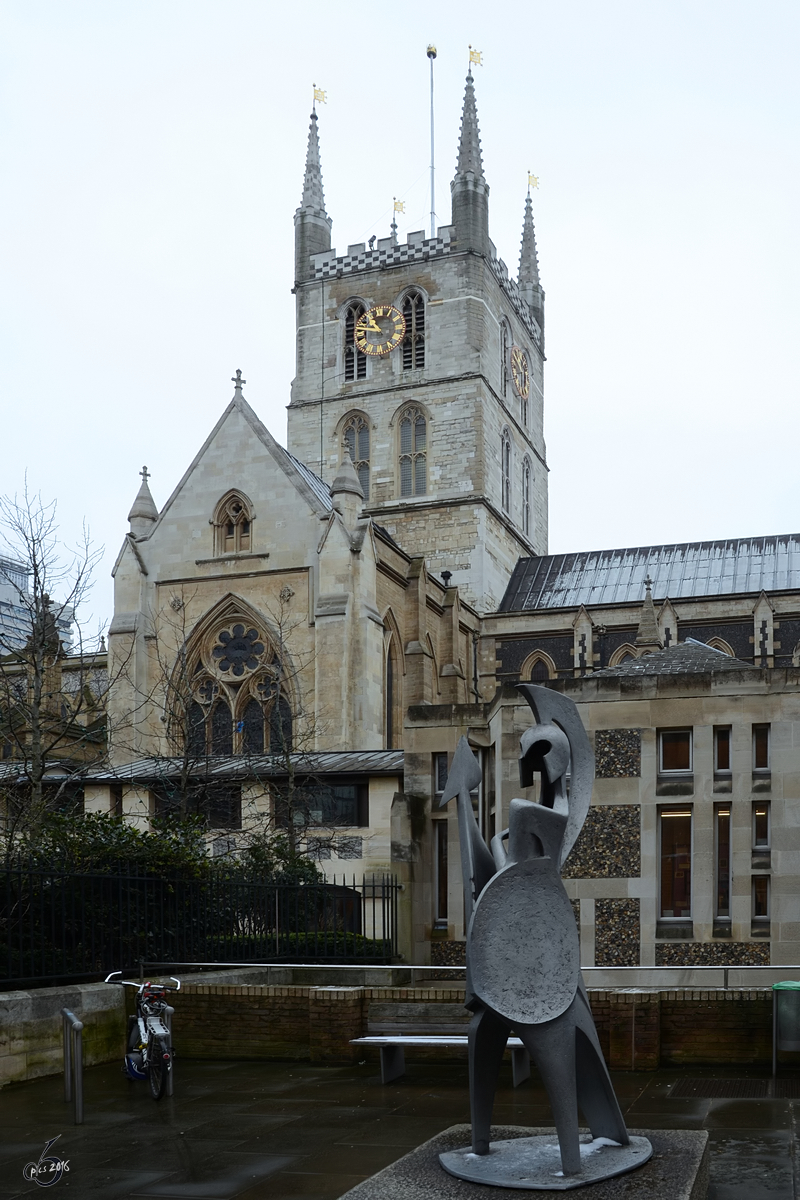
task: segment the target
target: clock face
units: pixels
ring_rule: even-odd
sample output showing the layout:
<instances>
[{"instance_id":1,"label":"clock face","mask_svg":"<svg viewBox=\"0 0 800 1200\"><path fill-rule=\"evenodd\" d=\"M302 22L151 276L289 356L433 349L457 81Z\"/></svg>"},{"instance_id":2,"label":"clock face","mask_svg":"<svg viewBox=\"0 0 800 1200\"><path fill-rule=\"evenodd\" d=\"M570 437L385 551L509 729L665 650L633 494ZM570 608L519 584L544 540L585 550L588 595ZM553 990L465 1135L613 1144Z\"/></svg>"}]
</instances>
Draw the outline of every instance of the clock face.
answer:
<instances>
[{"instance_id":1,"label":"clock face","mask_svg":"<svg viewBox=\"0 0 800 1200\"><path fill-rule=\"evenodd\" d=\"M513 384L518 395L523 399L527 399L529 395L530 385L528 358L524 350L518 347L513 347L511 353L511 367Z\"/></svg>"},{"instance_id":2,"label":"clock face","mask_svg":"<svg viewBox=\"0 0 800 1200\"><path fill-rule=\"evenodd\" d=\"M402 342L406 331L405 319L398 309L390 305L378 305L367 310L356 322L354 334L355 345L359 351L367 355L376 356L388 354Z\"/></svg>"}]
</instances>

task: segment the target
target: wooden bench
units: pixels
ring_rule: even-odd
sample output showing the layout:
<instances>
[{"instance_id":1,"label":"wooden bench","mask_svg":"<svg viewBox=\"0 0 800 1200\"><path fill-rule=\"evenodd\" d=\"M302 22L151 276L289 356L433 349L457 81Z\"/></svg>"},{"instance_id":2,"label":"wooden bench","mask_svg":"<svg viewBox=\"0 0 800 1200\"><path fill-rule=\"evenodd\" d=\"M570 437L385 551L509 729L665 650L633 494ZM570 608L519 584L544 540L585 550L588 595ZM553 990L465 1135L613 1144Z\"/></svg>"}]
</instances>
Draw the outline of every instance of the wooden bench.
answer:
<instances>
[{"instance_id":1,"label":"wooden bench","mask_svg":"<svg viewBox=\"0 0 800 1200\"><path fill-rule=\"evenodd\" d=\"M467 1029L470 1017L461 1004L437 1003L372 1003L368 1010L368 1035L351 1041L353 1045L377 1047L380 1051L381 1078L384 1085L405 1074L405 1048L466 1048L468 1044ZM517 1087L530 1077L530 1058L520 1039L513 1037L508 1040L511 1057L513 1087Z\"/></svg>"}]
</instances>

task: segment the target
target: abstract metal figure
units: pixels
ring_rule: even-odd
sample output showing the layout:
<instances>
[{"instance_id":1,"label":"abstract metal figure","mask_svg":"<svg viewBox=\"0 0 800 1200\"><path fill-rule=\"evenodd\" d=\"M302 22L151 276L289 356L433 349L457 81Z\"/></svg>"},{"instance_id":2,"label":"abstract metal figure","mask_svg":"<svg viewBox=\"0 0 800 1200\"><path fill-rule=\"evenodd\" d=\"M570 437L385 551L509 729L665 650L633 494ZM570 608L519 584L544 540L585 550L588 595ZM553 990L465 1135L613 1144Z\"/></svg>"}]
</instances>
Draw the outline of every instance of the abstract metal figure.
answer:
<instances>
[{"instance_id":1,"label":"abstract metal figure","mask_svg":"<svg viewBox=\"0 0 800 1200\"><path fill-rule=\"evenodd\" d=\"M474 816L469 792L479 784L482 773L465 737L460 740L440 805L457 796L467 932L466 1006L474 1013L469 1029L470 1098L472 1122L472 1157L490 1154L490 1123L499 1068L510 1034L519 1036L539 1070L553 1110L563 1173L561 1187L576 1186L582 1167L578 1114L579 1105L595 1138L631 1150L622 1154L626 1165L609 1166L602 1174L615 1174L641 1164L652 1152L645 1138L630 1139L603 1058L581 974L579 937L572 909L559 872L582 827L589 809L594 773L593 753L573 701L549 689L525 684L519 686L538 722L521 737L520 782L526 788L541 774L540 802L514 798L509 805L509 828L486 845ZM453 1155L444 1155L441 1162L451 1173L478 1178L452 1166ZM506 1182L506 1186L541 1187L545 1184Z\"/></svg>"}]
</instances>

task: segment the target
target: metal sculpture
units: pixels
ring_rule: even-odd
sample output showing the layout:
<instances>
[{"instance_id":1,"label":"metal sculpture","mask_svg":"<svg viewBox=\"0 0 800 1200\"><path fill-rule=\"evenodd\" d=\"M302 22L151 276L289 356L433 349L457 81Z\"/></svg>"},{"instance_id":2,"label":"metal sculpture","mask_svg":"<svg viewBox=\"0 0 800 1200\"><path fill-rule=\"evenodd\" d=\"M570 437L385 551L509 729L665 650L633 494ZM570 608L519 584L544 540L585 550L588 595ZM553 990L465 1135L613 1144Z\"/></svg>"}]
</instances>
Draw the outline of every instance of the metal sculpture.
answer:
<instances>
[{"instance_id":1,"label":"metal sculpture","mask_svg":"<svg viewBox=\"0 0 800 1200\"><path fill-rule=\"evenodd\" d=\"M573 702L559 693L532 685L519 685L538 722L521 736L520 779L522 787L531 787L537 774L542 778L539 801L511 799L508 828L486 845L474 815L469 792L481 782L481 771L465 737L460 740L439 806L457 797L467 939L466 1005L474 1014L469 1029L469 1052L472 1149L440 1155L444 1169L462 1178L508 1187L566 1189L627 1171L644 1163L653 1151L647 1139L629 1137L602 1054L580 970L580 936L559 872L581 829L589 809L594 773L594 755ZM540 1137L490 1144L490 1126L497 1076L507 1041L512 1032L521 1039L539 1071L551 1102L558 1142ZM591 1141L579 1139L579 1105L592 1132Z\"/></svg>"}]
</instances>

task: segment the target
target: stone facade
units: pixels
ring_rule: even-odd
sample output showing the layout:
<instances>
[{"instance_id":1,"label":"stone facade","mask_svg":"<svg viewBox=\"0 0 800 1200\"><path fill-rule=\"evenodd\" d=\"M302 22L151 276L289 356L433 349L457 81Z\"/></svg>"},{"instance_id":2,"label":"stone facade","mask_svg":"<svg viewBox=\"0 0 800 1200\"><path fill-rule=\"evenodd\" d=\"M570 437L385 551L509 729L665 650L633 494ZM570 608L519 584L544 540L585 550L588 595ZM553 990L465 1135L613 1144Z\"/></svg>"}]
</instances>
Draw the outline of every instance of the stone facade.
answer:
<instances>
[{"instance_id":1,"label":"stone facade","mask_svg":"<svg viewBox=\"0 0 800 1200\"><path fill-rule=\"evenodd\" d=\"M453 224L440 228L435 239L413 232L402 246L393 236L378 240L377 246L353 245L341 256L328 244L296 269L297 367L288 414L288 448L328 482L336 475L344 448L343 431L350 416L363 417L369 436L369 494L365 508L401 544L425 556L430 571L450 571L464 598L482 612L497 607L519 554L547 552L547 471L543 427L543 293L538 282L530 205L525 211L529 248L521 261L519 281L512 278L488 236L488 188L483 180L472 80L468 79L458 169L453 185ZM364 356L363 374L348 366L348 316L353 306L388 305L402 312L409 295L421 298L424 314L421 362L407 360L402 345L383 355ZM400 476L399 418L412 406L426 419L426 485L419 494L403 495ZM528 357L527 397L517 388L511 358L514 348ZM306 191L319 173L316 126L312 120ZM503 437L510 439L510 472L504 484ZM298 217L298 239L305 238L304 218ZM475 183L484 199L475 201Z\"/></svg>"},{"instance_id":2,"label":"stone facade","mask_svg":"<svg viewBox=\"0 0 800 1200\"><path fill-rule=\"evenodd\" d=\"M245 400L239 371L232 400L159 513L144 480L115 569L115 611L109 639L110 768L84 787L87 811L114 811L145 829L161 801L153 766L180 758L188 735L174 715L176 693L199 712L209 756L224 758L240 782L242 827L277 818L269 780L245 769L250 701L263 703L263 752L274 735L277 697L287 704L296 751L331 755L400 755L354 773L367 798L362 824L337 824L332 837L318 840L317 857L327 876L393 872L406 884L401 909L401 953L412 962L451 962L463 955L463 897L456 816L437 807L437 784L463 734L480 759L483 780L474 801L486 840L503 830L518 782L518 742L531 717L510 685L530 679L564 689L576 701L595 750L597 768L592 810L564 871L587 965L796 961L800 939L793 898L798 882L797 676L800 671L800 578L789 569L797 539L778 538L547 556L547 474L543 413L544 295L539 280L530 199L526 205L519 271L512 279L491 239L472 78L467 85L450 224L429 238L420 233L334 250L323 193L316 115L312 118L302 202L295 215L296 372L288 412L288 453L275 441ZM667 809L691 822L691 904L680 919L662 912L660 827ZM413 345L358 358L353 340L356 311L386 304L404 312L413 297L425 329ZM688 645L687 637L741 660L724 674L674 664L659 673L614 675L651 652ZM690 731L692 769L662 772L659 738L667 731ZM719 915L718 820L727 806L730 821L729 916ZM219 656L232 638L241 648L251 634L258 651L234 679ZM753 767L754 727L769 727L770 767ZM527 356L530 392L525 400L512 371L514 348ZM403 420L413 407L425 440L404 450ZM730 769L714 766L718 729L730 731ZM768 806L767 834L754 835L755 804ZM419 476L402 474L409 453L425 455ZM223 739L213 713L224 698L230 715Z\"/></svg>"}]
</instances>

